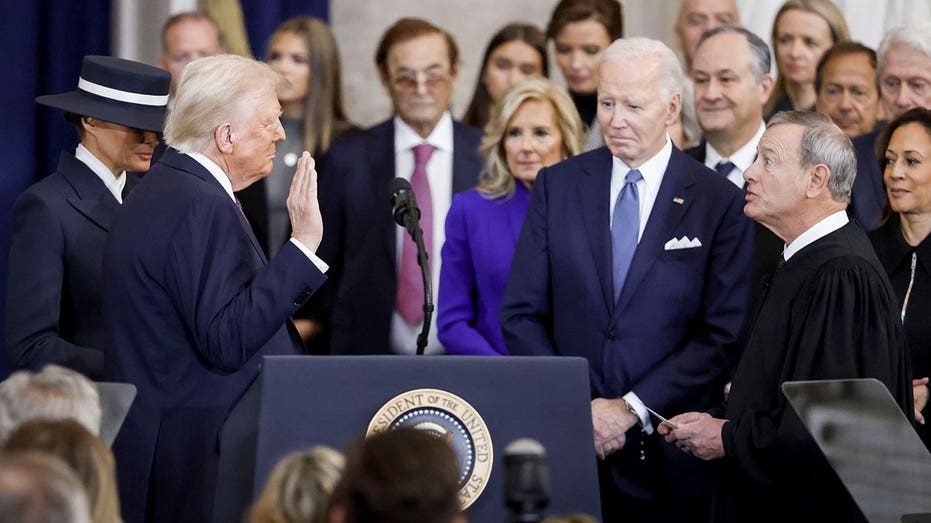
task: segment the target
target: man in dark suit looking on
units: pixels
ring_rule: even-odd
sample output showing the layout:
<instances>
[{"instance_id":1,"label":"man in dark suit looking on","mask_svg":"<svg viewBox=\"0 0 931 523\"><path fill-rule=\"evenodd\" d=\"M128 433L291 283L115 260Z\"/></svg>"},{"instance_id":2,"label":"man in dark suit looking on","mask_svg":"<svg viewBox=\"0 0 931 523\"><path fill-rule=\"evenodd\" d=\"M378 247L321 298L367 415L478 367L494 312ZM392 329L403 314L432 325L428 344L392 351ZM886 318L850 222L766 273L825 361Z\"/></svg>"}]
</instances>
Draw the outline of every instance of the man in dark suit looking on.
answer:
<instances>
[{"instance_id":1,"label":"man in dark suit looking on","mask_svg":"<svg viewBox=\"0 0 931 523\"><path fill-rule=\"evenodd\" d=\"M867 521L781 393L784 381L856 378L874 378L884 383L910 420L914 413L908 355L896 297L863 229L847 218L846 209L857 166L848 136L825 115L808 112L781 112L772 117L758 147L758 158L744 175L748 183L744 213L773 231L785 242L780 269L776 272L758 310L725 407L707 413L689 412L670 419L677 429L662 423L659 430L682 450L706 460L718 460L719 484L715 502L714 522Z\"/></svg>"},{"instance_id":2,"label":"man in dark suit looking on","mask_svg":"<svg viewBox=\"0 0 931 523\"><path fill-rule=\"evenodd\" d=\"M266 260L233 194L271 172L276 143L285 137L279 118L281 111L275 90L282 78L264 63L236 56L223 55L196 60L185 68L164 135L170 148L122 207L118 226L111 229L104 255L104 272L109 278L104 290L104 311L108 342L104 350L107 379L136 384L139 394L114 445L125 520L153 522L210 521L217 464L216 445L223 419L260 370L262 355L299 354L303 346L289 318L325 280L326 265L314 254L324 230L317 202L314 163L306 151L299 160L287 204L291 218L292 238L272 260Z\"/></svg>"},{"instance_id":3,"label":"man in dark suit looking on","mask_svg":"<svg viewBox=\"0 0 931 523\"><path fill-rule=\"evenodd\" d=\"M617 40L605 53L599 69L598 118L607 146L543 169L538 176L514 258L500 318L509 352L518 355L568 355L586 357L590 364L595 451L604 460L600 471L604 521L706 521L710 508L709 476L698 460L684 460L658 439L646 406L661 413L677 411L686 405L710 405L721 397L729 360L743 322L750 260L751 223L742 213L742 191L673 147L666 132L680 111L682 70L673 52L661 42L640 38Z\"/></svg>"},{"instance_id":4,"label":"man in dark suit looking on","mask_svg":"<svg viewBox=\"0 0 931 523\"><path fill-rule=\"evenodd\" d=\"M440 251L445 238L444 222L453 194L475 186L482 164L477 150L481 134L480 130L454 122L448 109L459 66L458 49L450 34L423 19L403 18L388 29L380 41L375 58L381 82L391 98L396 116L367 130L347 135L332 146L326 166L321 166L321 200L328 229L320 254L334 265L326 300L334 303L321 309L330 315L330 351L335 354L388 353L413 353L424 320L421 269L416 263L416 251L410 237L391 220L389 183L395 176L410 179L421 211L420 222L429 259L435 301L440 264ZM443 352L437 340L434 315L427 352Z\"/></svg>"}]
</instances>

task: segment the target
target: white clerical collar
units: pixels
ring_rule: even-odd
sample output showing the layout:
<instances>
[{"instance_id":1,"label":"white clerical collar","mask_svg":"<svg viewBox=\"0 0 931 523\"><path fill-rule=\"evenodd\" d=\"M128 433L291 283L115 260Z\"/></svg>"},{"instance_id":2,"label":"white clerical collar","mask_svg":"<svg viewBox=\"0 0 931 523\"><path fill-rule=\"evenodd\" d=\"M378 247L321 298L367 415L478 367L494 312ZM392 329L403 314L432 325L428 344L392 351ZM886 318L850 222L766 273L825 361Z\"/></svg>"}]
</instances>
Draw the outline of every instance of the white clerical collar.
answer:
<instances>
[{"instance_id":1,"label":"white clerical collar","mask_svg":"<svg viewBox=\"0 0 931 523\"><path fill-rule=\"evenodd\" d=\"M220 184L235 203L236 200L230 180L224 171L213 161L208 157L200 153L195 152L185 153L201 165L210 172L210 173Z\"/></svg>"},{"instance_id":2,"label":"white clerical collar","mask_svg":"<svg viewBox=\"0 0 931 523\"><path fill-rule=\"evenodd\" d=\"M111 192L118 202L122 203L122 192L125 186L126 181L125 170L118 176L114 175L107 167L82 144L78 144L75 153L75 158L85 164L102 181L109 192Z\"/></svg>"},{"instance_id":3,"label":"white clerical collar","mask_svg":"<svg viewBox=\"0 0 931 523\"><path fill-rule=\"evenodd\" d=\"M661 183L668 165L672 152L672 144L670 139L667 134L665 143L658 153L636 168L641 174L645 183L649 187L658 187ZM613 172L619 173L621 176L625 176L632 169L626 163L614 156L613 157Z\"/></svg>"},{"instance_id":4,"label":"white clerical collar","mask_svg":"<svg viewBox=\"0 0 931 523\"><path fill-rule=\"evenodd\" d=\"M734 164L742 173L748 169L756 159L757 151L757 146L763 135L766 128L765 123L761 122L754 136L733 154L726 159ZM715 149L711 143L706 142L706 160L705 165L712 167L725 158Z\"/></svg>"},{"instance_id":5,"label":"white clerical collar","mask_svg":"<svg viewBox=\"0 0 931 523\"><path fill-rule=\"evenodd\" d=\"M432 145L438 149L449 152L453 151L453 125L452 118L449 112L445 111L442 116L429 135L425 139L416 133L413 129L398 116L394 118L395 142L395 152L396 154L408 151L417 145L424 143Z\"/></svg>"},{"instance_id":6,"label":"white clerical collar","mask_svg":"<svg viewBox=\"0 0 931 523\"><path fill-rule=\"evenodd\" d=\"M846 210L841 210L828 216L815 224L797 237L793 242L785 247L783 253L784 260L788 261L793 255L812 243L825 236L841 228L849 222Z\"/></svg>"}]
</instances>

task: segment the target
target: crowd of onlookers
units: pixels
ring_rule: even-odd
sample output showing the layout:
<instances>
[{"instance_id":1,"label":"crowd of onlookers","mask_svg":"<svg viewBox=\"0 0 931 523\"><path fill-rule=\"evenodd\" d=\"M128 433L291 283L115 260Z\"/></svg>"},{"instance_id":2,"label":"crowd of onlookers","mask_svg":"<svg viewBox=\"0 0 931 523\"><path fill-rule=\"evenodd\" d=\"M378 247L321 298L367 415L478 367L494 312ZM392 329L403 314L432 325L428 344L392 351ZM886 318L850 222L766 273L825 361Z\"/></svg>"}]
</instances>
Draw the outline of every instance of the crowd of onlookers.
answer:
<instances>
[{"instance_id":1,"label":"crowd of onlookers","mask_svg":"<svg viewBox=\"0 0 931 523\"><path fill-rule=\"evenodd\" d=\"M622 451L625 437L599 439L599 421L619 412L601 400L622 401L623 415L644 428L640 445L654 437L638 381L679 356L701 324L714 333L695 343L721 351L703 369L722 368L695 387L709 393L698 402L679 402L668 415L709 408L738 361L773 273L791 240L761 219L757 224L723 207L743 208L743 191L770 171L761 141L772 116L783 111L822 112L851 139L858 163L848 187L832 187L850 217L866 230L894 291L909 348L916 429L930 447L931 433L923 423L931 368L931 291L931 23L889 29L876 51L853 40L842 13L830 0L787 0L774 18L770 45L742 26L734 0L682 0L675 28L683 62L662 42L625 37L619 0L560 0L545 30L522 22L506 24L488 42L472 100L460 122L448 110L461 59L453 36L425 19L403 17L385 31L374 54L374 66L396 114L371 128L361 129L345 115L337 43L324 21L304 16L284 21L270 39L263 63L224 55L220 28L206 13L176 14L163 25L161 69L111 57L86 57L77 92L39 97L37 102L61 109L78 136L77 150L64 152L57 172L29 189L16 204L7 300L7 354L16 372L0 385L0 521L135 521L176 502L157 487L172 486L205 497L216 470L176 470L158 459L159 454L214 441L224 416L258 372L265 354L411 354L422 331L429 330L427 352L465 355L568 354L559 331L596 340L580 349L592 364L596 452L606 461L601 482L637 498L611 454ZM253 522L456 521L459 513L456 457L446 445L416 431L398 430L352 444L345 456L331 448L315 447L283 456L246 518ZM696 161L678 170L719 176L712 194L737 196L708 206L706 248L723 235L707 262L716 274L690 269L673 305L637 302L643 317L621 335L611 325L572 330L593 317L630 299L629 269L661 288L697 258L698 236L669 239L657 265L634 253L651 231L649 206L697 209L684 191L659 202L655 183L667 170L642 160L656 156L681 167L680 150ZM99 436L104 413L93 379L131 382L141 390L114 452ZM629 172L579 190L598 217L564 235L552 231L586 212L536 182L542 171L558 188L566 165L588 172ZM395 176L408 178L417 196L426 260L389 218L387 185ZM544 274L553 244L570 257L582 250L587 273L568 263ZM595 354L626 334L645 355ZM424 306L424 271L432 275L436 317ZM557 300L584 291L568 312L550 315ZM775 125L831 125L783 114ZM573 241L597 229L603 251ZM567 86L548 80L551 50ZM661 332L648 332L650 321L667 314ZM177 173L197 171L197 179L183 186ZM582 315L569 329L559 326L572 312ZM562 279L583 283L567 293ZM705 379L678 368L685 381ZM831 154L809 143L813 156ZM547 205L567 212L543 215ZM201 486L183 485L194 473Z\"/></svg>"}]
</instances>

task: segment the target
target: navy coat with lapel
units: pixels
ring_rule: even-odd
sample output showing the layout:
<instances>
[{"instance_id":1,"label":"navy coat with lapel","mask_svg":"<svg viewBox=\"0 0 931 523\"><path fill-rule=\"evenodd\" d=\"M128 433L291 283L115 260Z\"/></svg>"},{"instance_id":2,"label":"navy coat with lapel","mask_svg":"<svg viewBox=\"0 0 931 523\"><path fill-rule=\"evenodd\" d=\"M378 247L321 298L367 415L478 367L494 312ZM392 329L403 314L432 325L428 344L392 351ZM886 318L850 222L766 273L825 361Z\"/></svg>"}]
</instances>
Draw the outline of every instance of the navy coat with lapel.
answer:
<instances>
[{"instance_id":1,"label":"navy coat with lapel","mask_svg":"<svg viewBox=\"0 0 931 523\"><path fill-rule=\"evenodd\" d=\"M27 189L19 198L13 211L13 231L7 291L6 330L8 355L12 368L38 370L46 364L53 363L71 368L93 379L100 379L103 372L104 332L101 305L101 288L105 283L102 271L103 248L107 234L120 205L106 186L93 171L69 152L62 152L56 172ZM136 174L128 173L123 195L129 193L138 181Z\"/></svg>"},{"instance_id":2,"label":"navy coat with lapel","mask_svg":"<svg viewBox=\"0 0 931 523\"><path fill-rule=\"evenodd\" d=\"M324 211L324 239L320 249L321 257L331 265L329 289L325 293L328 304L320 307L329 312L330 352L334 354L389 354L390 325L397 289L396 226L391 214L389 182L395 177L394 122L390 119L367 130L348 133L330 148L327 167L321 174L321 198ZM452 193L457 193L475 186L483 164L478 153L481 131L454 121L453 126L453 172ZM441 221L434 226L443 227Z\"/></svg>"},{"instance_id":3,"label":"navy coat with lapel","mask_svg":"<svg viewBox=\"0 0 931 523\"><path fill-rule=\"evenodd\" d=\"M618 300L613 297L609 201L612 155L604 147L541 170L534 185L531 204L517 246L502 308L502 328L509 351L516 355L551 355L582 356L589 361L593 397L617 398L633 390L646 405L667 416L709 408L721 399L723 382L741 330L748 298L748 278L752 255L752 221L743 215L743 193L735 186L674 148L656 199ZM701 495L710 492L702 464L671 445L649 440L646 460L639 460L639 428L627 434L628 446L609 457L616 486L630 495L641 497ZM666 251L666 242L684 237L701 241L700 247Z\"/></svg>"},{"instance_id":4,"label":"navy coat with lapel","mask_svg":"<svg viewBox=\"0 0 931 523\"><path fill-rule=\"evenodd\" d=\"M104 269L111 279L104 291L104 309L108 338L105 350L107 379L136 384L139 394L114 445L125 521L210 521L215 483L217 438L225 416L259 372L263 355L301 353L302 345L288 317L327 279L296 246L288 242L277 256L268 262L242 214L216 179L194 159L170 149L146 175L120 211L117 225L112 229L104 254Z\"/></svg>"}]
</instances>

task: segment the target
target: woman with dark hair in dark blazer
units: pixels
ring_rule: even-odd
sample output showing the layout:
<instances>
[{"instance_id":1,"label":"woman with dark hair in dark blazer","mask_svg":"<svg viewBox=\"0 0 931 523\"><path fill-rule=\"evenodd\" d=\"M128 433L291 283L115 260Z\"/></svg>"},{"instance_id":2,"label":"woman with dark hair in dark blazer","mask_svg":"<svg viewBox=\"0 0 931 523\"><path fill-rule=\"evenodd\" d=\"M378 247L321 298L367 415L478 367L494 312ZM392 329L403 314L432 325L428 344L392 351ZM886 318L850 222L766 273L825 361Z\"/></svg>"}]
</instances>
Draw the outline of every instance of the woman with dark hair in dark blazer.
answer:
<instances>
[{"instance_id":1,"label":"woman with dark hair in dark blazer","mask_svg":"<svg viewBox=\"0 0 931 523\"><path fill-rule=\"evenodd\" d=\"M102 272L103 247L108 231L125 196L138 180L135 174L147 171L164 122L169 92L170 74L164 70L136 62L111 57L88 56L84 58L77 91L37 97L37 103L62 109L67 120L75 126L80 143L74 152L62 151L56 172L28 188L18 199L13 212L13 230L8 279L6 318L7 350L11 367L38 370L46 364L54 363L69 367L97 380L103 372L103 330L101 292L107 278Z\"/></svg>"}]
</instances>

